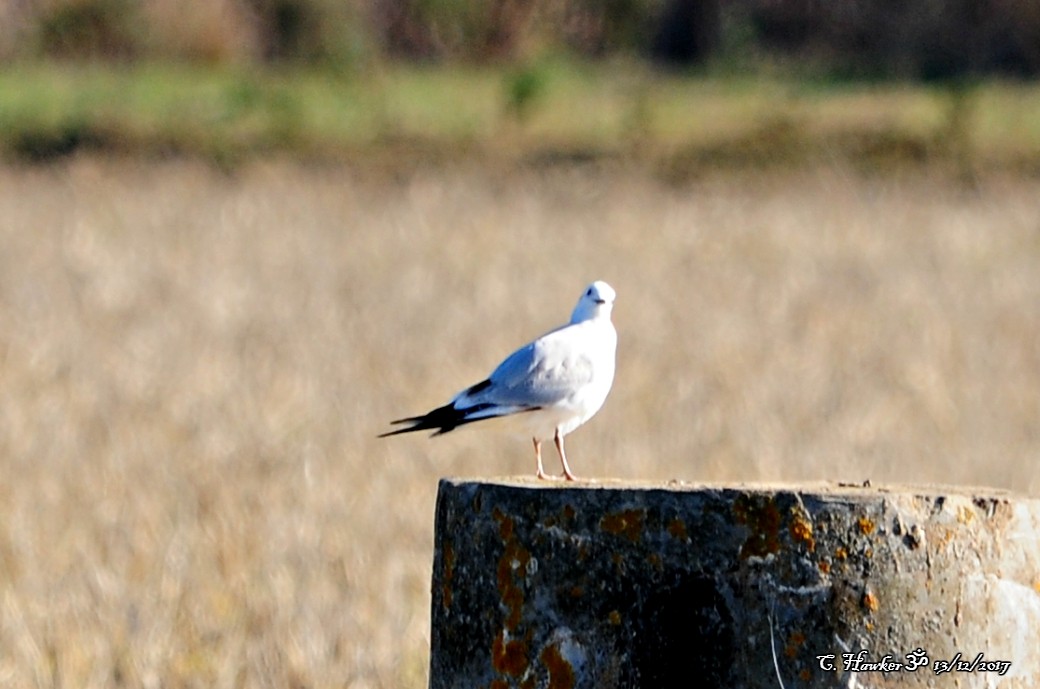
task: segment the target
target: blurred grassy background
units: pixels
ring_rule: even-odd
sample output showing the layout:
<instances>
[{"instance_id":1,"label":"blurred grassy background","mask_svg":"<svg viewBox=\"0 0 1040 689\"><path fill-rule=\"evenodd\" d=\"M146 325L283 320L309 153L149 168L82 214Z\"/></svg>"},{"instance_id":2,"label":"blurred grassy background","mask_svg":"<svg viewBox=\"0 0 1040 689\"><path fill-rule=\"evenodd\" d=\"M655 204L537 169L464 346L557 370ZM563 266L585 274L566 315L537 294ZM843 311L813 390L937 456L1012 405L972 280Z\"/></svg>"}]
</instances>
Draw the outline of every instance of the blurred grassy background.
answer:
<instances>
[{"instance_id":1,"label":"blurred grassy background","mask_svg":"<svg viewBox=\"0 0 1040 689\"><path fill-rule=\"evenodd\" d=\"M194 161L140 162L79 158L61 165L0 169L0 512L0 680L11 686L422 687L425 675L432 516L438 476L528 474L533 471L528 439L471 433L375 440L390 418L427 409L482 375L513 347L564 320L586 281L604 277L618 288L619 365L615 389L601 414L569 439L573 467L583 476L696 481L845 481L974 483L1036 492L1040 404L1040 182L1034 178L987 176L970 188L943 175L864 176L839 166L796 172L717 174L676 186L620 165L575 165L516 171L482 166L428 169L390 176L342 167L253 162L230 175Z\"/></svg>"},{"instance_id":2,"label":"blurred grassy background","mask_svg":"<svg viewBox=\"0 0 1040 689\"><path fill-rule=\"evenodd\" d=\"M856 3L854 16L803 26L805 2L701 3L712 31L694 38L688 61L660 52L662 17L683 3L235 1L203 3L55 0L0 5L0 476L0 685L29 687L424 687L433 506L438 477L532 473L529 440L473 433L375 440L390 418L423 411L482 376L514 347L565 320L584 284L600 277L617 287L618 377L603 412L567 440L578 475L653 480L943 482L1040 491L1040 123L1031 2L934 12L919 2L878 14L877 3ZM954 52L964 26L972 26L971 45ZM867 32L874 25L905 28L895 34Z\"/></svg>"}]
</instances>

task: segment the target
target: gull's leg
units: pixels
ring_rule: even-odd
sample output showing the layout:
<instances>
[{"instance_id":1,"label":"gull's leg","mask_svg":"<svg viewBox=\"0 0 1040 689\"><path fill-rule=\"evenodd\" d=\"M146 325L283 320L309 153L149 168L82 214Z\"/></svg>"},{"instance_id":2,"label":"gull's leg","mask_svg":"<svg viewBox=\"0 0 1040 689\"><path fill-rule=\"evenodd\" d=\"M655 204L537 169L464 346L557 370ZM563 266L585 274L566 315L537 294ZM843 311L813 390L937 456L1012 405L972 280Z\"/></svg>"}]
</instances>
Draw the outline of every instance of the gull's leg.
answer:
<instances>
[{"instance_id":1,"label":"gull's leg","mask_svg":"<svg viewBox=\"0 0 1040 689\"><path fill-rule=\"evenodd\" d=\"M548 479L552 478L544 472L541 455L541 441L537 438L533 438L533 442L534 446L537 464L537 471L536 476L540 479Z\"/></svg>"},{"instance_id":2,"label":"gull's leg","mask_svg":"<svg viewBox=\"0 0 1040 689\"><path fill-rule=\"evenodd\" d=\"M576 476L571 471L568 465L564 449L563 437L557 428L554 438L554 442L561 459L564 471L564 476L566 479L571 481L576 480Z\"/></svg>"}]
</instances>

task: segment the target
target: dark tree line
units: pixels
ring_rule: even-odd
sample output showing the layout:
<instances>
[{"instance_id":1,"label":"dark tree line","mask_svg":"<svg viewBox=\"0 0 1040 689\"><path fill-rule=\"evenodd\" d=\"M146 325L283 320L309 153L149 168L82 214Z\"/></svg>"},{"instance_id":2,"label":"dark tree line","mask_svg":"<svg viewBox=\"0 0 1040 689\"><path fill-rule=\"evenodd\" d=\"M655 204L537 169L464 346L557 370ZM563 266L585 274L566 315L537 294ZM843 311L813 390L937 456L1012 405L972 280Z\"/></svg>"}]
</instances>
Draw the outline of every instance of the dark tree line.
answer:
<instances>
[{"instance_id":1,"label":"dark tree line","mask_svg":"<svg viewBox=\"0 0 1040 689\"><path fill-rule=\"evenodd\" d=\"M378 60L515 62L546 53L594 59L617 54L636 54L674 66L696 66L719 61L747 66L778 59L840 76L938 79L987 74L1033 76L1040 73L1040 2L1033 0L661 0L195 0L0 0L0 58L50 57L131 60L139 58L357 64Z\"/></svg>"}]
</instances>

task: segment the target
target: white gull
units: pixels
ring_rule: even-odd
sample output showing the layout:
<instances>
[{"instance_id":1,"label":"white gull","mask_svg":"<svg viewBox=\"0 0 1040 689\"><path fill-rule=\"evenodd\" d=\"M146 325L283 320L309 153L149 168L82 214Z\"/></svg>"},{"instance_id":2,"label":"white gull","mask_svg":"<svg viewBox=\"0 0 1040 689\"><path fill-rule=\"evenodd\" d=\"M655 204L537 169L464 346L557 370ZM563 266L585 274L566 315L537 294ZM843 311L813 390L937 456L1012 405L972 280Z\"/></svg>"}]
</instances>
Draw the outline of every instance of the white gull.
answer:
<instances>
[{"instance_id":1,"label":"white gull","mask_svg":"<svg viewBox=\"0 0 1040 689\"><path fill-rule=\"evenodd\" d=\"M564 449L564 437L590 419L602 406L611 388L614 376L617 335L610 317L616 293L606 282L596 280L584 291L573 312L569 323L547 333L520 348L502 361L486 379L469 387L455 395L450 402L423 415L394 420L393 424L413 424L408 427L384 433L380 437L431 429L436 436L477 421L507 418L533 438L538 478L551 478L544 471L541 456L541 443L552 438L560 456L565 479L574 480Z\"/></svg>"}]
</instances>

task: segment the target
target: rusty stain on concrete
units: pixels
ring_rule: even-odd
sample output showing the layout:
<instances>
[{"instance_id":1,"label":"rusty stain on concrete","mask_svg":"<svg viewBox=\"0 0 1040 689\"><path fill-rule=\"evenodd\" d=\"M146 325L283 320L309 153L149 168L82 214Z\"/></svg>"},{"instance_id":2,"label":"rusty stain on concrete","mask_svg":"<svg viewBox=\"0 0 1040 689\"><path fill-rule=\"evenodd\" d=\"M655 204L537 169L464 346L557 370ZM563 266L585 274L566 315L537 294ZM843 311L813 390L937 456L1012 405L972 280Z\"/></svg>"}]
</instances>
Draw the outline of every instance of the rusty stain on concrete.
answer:
<instances>
[{"instance_id":1,"label":"rusty stain on concrete","mask_svg":"<svg viewBox=\"0 0 1040 689\"><path fill-rule=\"evenodd\" d=\"M515 630L520 622L524 601L524 592L517 580L522 580L526 577L531 556L529 551L515 537L513 520L496 506L492 512L492 517L499 523L499 534L505 545L502 555L499 559L496 572L496 580L501 602L508 612L504 623L506 630Z\"/></svg>"},{"instance_id":2,"label":"rusty stain on concrete","mask_svg":"<svg viewBox=\"0 0 1040 689\"><path fill-rule=\"evenodd\" d=\"M497 582L501 600L508 612L504 623L507 629L515 629L519 623L524 602L524 595L522 587L517 583L517 579L525 578L530 555L528 551L514 539L507 542L506 546L497 568Z\"/></svg>"},{"instance_id":3,"label":"rusty stain on concrete","mask_svg":"<svg viewBox=\"0 0 1040 689\"><path fill-rule=\"evenodd\" d=\"M747 527L750 532L740 551L740 558L745 559L752 557L761 557L778 552L780 547L779 537L781 525L781 516L773 498L769 496L742 495L733 502L733 509L737 522Z\"/></svg>"},{"instance_id":4,"label":"rusty stain on concrete","mask_svg":"<svg viewBox=\"0 0 1040 689\"><path fill-rule=\"evenodd\" d=\"M642 534L646 512L642 509L630 509L607 514L600 519L600 529L615 536L623 535L633 542L637 542Z\"/></svg>"},{"instance_id":5,"label":"rusty stain on concrete","mask_svg":"<svg viewBox=\"0 0 1040 689\"><path fill-rule=\"evenodd\" d=\"M529 663L527 656L528 652L527 644L524 640L512 639L507 639L507 632L503 629L495 638L492 645L492 665L497 673L519 678L527 670Z\"/></svg>"},{"instance_id":6,"label":"rusty stain on concrete","mask_svg":"<svg viewBox=\"0 0 1040 689\"><path fill-rule=\"evenodd\" d=\"M502 512L500 508L496 506L492 511L492 517L499 525L499 533L502 540L507 541L511 538L514 525L512 518Z\"/></svg>"},{"instance_id":7,"label":"rusty stain on concrete","mask_svg":"<svg viewBox=\"0 0 1040 689\"><path fill-rule=\"evenodd\" d=\"M797 656L799 650L806 640L805 635L795 630L789 637L787 645L785 647L785 653L788 657L793 658Z\"/></svg>"},{"instance_id":8,"label":"rusty stain on concrete","mask_svg":"<svg viewBox=\"0 0 1040 689\"><path fill-rule=\"evenodd\" d=\"M540 655L539 659L548 672L548 684L547 689L572 689L575 685L575 673L571 665L562 655L556 645L549 645L544 648Z\"/></svg>"},{"instance_id":9,"label":"rusty stain on concrete","mask_svg":"<svg viewBox=\"0 0 1040 689\"><path fill-rule=\"evenodd\" d=\"M685 522L680 518L676 517L671 520L668 525L667 528L668 533L674 538L683 542L688 542L689 538Z\"/></svg>"}]
</instances>

